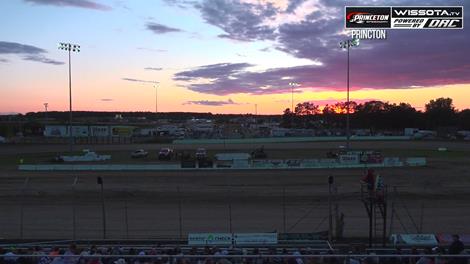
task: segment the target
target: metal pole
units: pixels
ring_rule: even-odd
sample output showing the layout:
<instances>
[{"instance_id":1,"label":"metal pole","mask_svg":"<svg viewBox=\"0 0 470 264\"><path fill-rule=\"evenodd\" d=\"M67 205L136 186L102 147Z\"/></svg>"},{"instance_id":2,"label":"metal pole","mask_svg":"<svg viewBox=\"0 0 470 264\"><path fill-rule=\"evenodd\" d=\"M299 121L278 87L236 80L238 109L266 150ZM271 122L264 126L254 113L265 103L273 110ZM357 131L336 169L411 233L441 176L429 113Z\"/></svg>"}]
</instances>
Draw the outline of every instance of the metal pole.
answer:
<instances>
[{"instance_id":1,"label":"metal pole","mask_svg":"<svg viewBox=\"0 0 470 264\"><path fill-rule=\"evenodd\" d=\"M102 218L103 224L102 222L103 230L103 239L106 239L106 221L105 206L104 189L104 184L102 181L101 186L101 191L102 209Z\"/></svg>"},{"instance_id":2,"label":"metal pole","mask_svg":"<svg viewBox=\"0 0 470 264\"><path fill-rule=\"evenodd\" d=\"M47 124L48 116L48 103L44 103L45 111L45 121L46 119L45 123Z\"/></svg>"},{"instance_id":3,"label":"metal pole","mask_svg":"<svg viewBox=\"0 0 470 264\"><path fill-rule=\"evenodd\" d=\"M383 226L382 243L382 247L385 248L387 241L387 218L388 212L387 214L388 206L388 200L387 202L388 196L388 189L386 185L385 187L385 191L383 207Z\"/></svg>"},{"instance_id":4,"label":"metal pole","mask_svg":"<svg viewBox=\"0 0 470 264\"><path fill-rule=\"evenodd\" d=\"M178 202L178 212L179 230L179 238L182 239L183 237L182 219L182 202L180 190L179 186L177 186Z\"/></svg>"},{"instance_id":5,"label":"metal pole","mask_svg":"<svg viewBox=\"0 0 470 264\"><path fill-rule=\"evenodd\" d=\"M27 187L29 181L29 177L26 177L23 185L21 189L21 194L20 213L20 238L23 239L24 227L24 206L25 194L25 190Z\"/></svg>"},{"instance_id":6,"label":"metal pole","mask_svg":"<svg viewBox=\"0 0 470 264\"><path fill-rule=\"evenodd\" d=\"M283 232L286 233L286 225L287 221L286 214L286 189L284 185L282 188L282 202L283 218Z\"/></svg>"},{"instance_id":7,"label":"metal pole","mask_svg":"<svg viewBox=\"0 0 470 264\"><path fill-rule=\"evenodd\" d=\"M349 52L350 46L348 42L347 49L347 103L346 110L347 108L346 125L346 134L347 138L346 147L348 151L350 147L350 118L350 108L349 110L350 102L350 59Z\"/></svg>"},{"instance_id":8,"label":"metal pole","mask_svg":"<svg viewBox=\"0 0 470 264\"><path fill-rule=\"evenodd\" d=\"M332 220L332 188L332 184L330 180L328 185L329 187L328 203L329 209L329 214L328 235L328 241L331 242L332 240L333 218Z\"/></svg>"},{"instance_id":9,"label":"metal pole","mask_svg":"<svg viewBox=\"0 0 470 264\"><path fill-rule=\"evenodd\" d=\"M373 197L369 197L369 213L370 211L369 218L369 246L371 249L373 242L373 226L374 208L374 202L372 198Z\"/></svg>"},{"instance_id":10,"label":"metal pole","mask_svg":"<svg viewBox=\"0 0 470 264\"><path fill-rule=\"evenodd\" d=\"M78 182L79 176L76 176L74 180L74 182L72 186L73 190L73 200L74 198L72 209L72 214L73 220L72 218L73 224L73 238L75 241L76 237L76 206L77 200L76 185Z\"/></svg>"},{"instance_id":11,"label":"metal pole","mask_svg":"<svg viewBox=\"0 0 470 264\"><path fill-rule=\"evenodd\" d=\"M232 225L232 209L231 198L231 194L229 190L229 201L228 205L229 213L229 232L231 233L233 232Z\"/></svg>"},{"instance_id":12,"label":"metal pole","mask_svg":"<svg viewBox=\"0 0 470 264\"><path fill-rule=\"evenodd\" d=\"M128 198L129 194L126 190L125 195L124 201L125 217L125 225L126 239L129 239L129 230L128 213Z\"/></svg>"},{"instance_id":13,"label":"metal pole","mask_svg":"<svg viewBox=\"0 0 470 264\"><path fill-rule=\"evenodd\" d=\"M423 200L421 203L420 216L419 231L420 235L423 231L423 225L424 209L424 203Z\"/></svg>"},{"instance_id":14,"label":"metal pole","mask_svg":"<svg viewBox=\"0 0 470 264\"><path fill-rule=\"evenodd\" d=\"M155 101L156 99L155 111L157 115L158 112L158 90L157 85L155 85L155 90L156 94Z\"/></svg>"},{"instance_id":15,"label":"metal pole","mask_svg":"<svg viewBox=\"0 0 470 264\"><path fill-rule=\"evenodd\" d=\"M392 202L391 207L391 215L390 219L389 234L392 234L393 230L394 219L395 209L395 198L397 190L397 187L395 186L393 186Z\"/></svg>"},{"instance_id":16,"label":"metal pole","mask_svg":"<svg viewBox=\"0 0 470 264\"><path fill-rule=\"evenodd\" d=\"M293 114L294 110L294 85L291 85L291 111Z\"/></svg>"},{"instance_id":17,"label":"metal pole","mask_svg":"<svg viewBox=\"0 0 470 264\"><path fill-rule=\"evenodd\" d=\"M332 198L334 202L334 223L335 229L334 227L335 233L334 231L335 236L333 237L337 238L342 238L339 236L341 232L339 229L340 228L339 223L340 225L339 208L337 194L337 188L336 184L334 184L333 189L333 196Z\"/></svg>"},{"instance_id":18,"label":"metal pole","mask_svg":"<svg viewBox=\"0 0 470 264\"><path fill-rule=\"evenodd\" d=\"M72 152L73 150L73 145L72 126L72 98L71 71L71 44L68 45L70 45L68 50L69 66L69 151Z\"/></svg>"}]
</instances>

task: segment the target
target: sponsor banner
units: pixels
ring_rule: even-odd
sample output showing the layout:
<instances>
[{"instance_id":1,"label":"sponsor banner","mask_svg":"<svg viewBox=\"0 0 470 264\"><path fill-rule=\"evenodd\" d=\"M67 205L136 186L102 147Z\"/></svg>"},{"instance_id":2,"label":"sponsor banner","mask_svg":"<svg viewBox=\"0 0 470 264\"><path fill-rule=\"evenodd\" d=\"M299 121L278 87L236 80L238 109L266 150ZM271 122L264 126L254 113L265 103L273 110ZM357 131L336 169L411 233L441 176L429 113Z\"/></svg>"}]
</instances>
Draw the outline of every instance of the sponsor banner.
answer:
<instances>
[{"instance_id":1,"label":"sponsor banner","mask_svg":"<svg viewBox=\"0 0 470 264\"><path fill-rule=\"evenodd\" d=\"M319 231L321 232L305 233L279 233L278 238L280 240L307 240L311 241L322 240L326 240L328 237L328 231Z\"/></svg>"},{"instance_id":2,"label":"sponsor banner","mask_svg":"<svg viewBox=\"0 0 470 264\"><path fill-rule=\"evenodd\" d=\"M233 237L234 238L233 240L236 245L274 245L278 243L278 234L276 233L235 233Z\"/></svg>"},{"instance_id":3,"label":"sponsor banner","mask_svg":"<svg viewBox=\"0 0 470 264\"><path fill-rule=\"evenodd\" d=\"M402 244L420 246L433 246L438 245L438 242L434 234L400 234L398 235L392 235L392 239L393 239L395 244Z\"/></svg>"},{"instance_id":4,"label":"sponsor banner","mask_svg":"<svg viewBox=\"0 0 470 264\"><path fill-rule=\"evenodd\" d=\"M463 29L463 6L397 6L381 7L345 6L345 28L352 29L363 29L378 28L382 29L386 28L393 29ZM381 38L383 34L375 36L375 32L360 33L367 34L367 38Z\"/></svg>"},{"instance_id":5,"label":"sponsor banner","mask_svg":"<svg viewBox=\"0 0 470 264\"><path fill-rule=\"evenodd\" d=\"M188 236L188 245L231 245L232 243L232 234L230 233L189 233Z\"/></svg>"}]
</instances>

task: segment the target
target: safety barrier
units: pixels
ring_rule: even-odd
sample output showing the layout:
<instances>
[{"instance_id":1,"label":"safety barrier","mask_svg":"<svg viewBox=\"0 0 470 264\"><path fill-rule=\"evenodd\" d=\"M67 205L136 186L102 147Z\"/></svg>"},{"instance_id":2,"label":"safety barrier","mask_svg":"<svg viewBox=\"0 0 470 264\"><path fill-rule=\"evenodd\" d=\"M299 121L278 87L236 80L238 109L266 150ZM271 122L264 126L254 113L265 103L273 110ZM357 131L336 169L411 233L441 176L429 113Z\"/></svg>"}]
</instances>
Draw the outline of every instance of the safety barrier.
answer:
<instances>
[{"instance_id":1,"label":"safety barrier","mask_svg":"<svg viewBox=\"0 0 470 264\"><path fill-rule=\"evenodd\" d=\"M18 170L29 171L137 171L182 170L227 170L234 169L238 170L269 169L330 169L365 168L382 168L410 166L426 166L426 158L419 157L407 158L403 161L395 157L390 158L385 158L382 163L359 163L355 164L345 163L341 163L334 159L293 159L283 160L279 159L273 160L253 160L249 166L236 166L220 168L216 167L208 168L182 168L180 164L146 164L142 165L134 164L92 164L88 165L82 164L37 164L39 165L23 164L18 166Z\"/></svg>"},{"instance_id":2,"label":"safety barrier","mask_svg":"<svg viewBox=\"0 0 470 264\"><path fill-rule=\"evenodd\" d=\"M320 142L343 141L347 140L345 136L333 136L327 137L319 136L317 137L280 137L258 138L229 139L190 139L174 140L172 144L252 144L275 143L284 143L307 142ZM411 140L411 137L407 136L355 136L350 138L351 141L396 141Z\"/></svg>"}]
</instances>

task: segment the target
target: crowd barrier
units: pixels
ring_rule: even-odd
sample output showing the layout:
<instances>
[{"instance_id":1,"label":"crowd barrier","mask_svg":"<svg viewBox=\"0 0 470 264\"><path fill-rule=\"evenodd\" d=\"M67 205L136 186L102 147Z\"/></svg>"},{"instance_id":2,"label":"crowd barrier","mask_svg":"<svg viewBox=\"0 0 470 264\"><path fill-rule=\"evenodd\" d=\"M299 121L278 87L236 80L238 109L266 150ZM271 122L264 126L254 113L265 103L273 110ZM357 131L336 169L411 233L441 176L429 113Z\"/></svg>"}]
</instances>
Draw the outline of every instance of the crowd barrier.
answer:
<instances>
[{"instance_id":1,"label":"crowd barrier","mask_svg":"<svg viewBox=\"0 0 470 264\"><path fill-rule=\"evenodd\" d=\"M135 164L83 164L23 164L18 166L18 170L29 171L138 171L193 170L215 170L246 169L250 170L257 169L334 169L357 168L384 168L410 166L426 166L426 158L416 157L403 159L403 161L395 157L385 158L382 163L358 163L354 164L348 163L341 163L334 159L291 159L283 160L279 159L267 160L253 160L249 166L238 166L235 164L231 167L226 167L220 168L216 167L208 168L182 168L180 164L145 164L141 165Z\"/></svg>"},{"instance_id":2,"label":"crowd barrier","mask_svg":"<svg viewBox=\"0 0 470 264\"><path fill-rule=\"evenodd\" d=\"M307 142L326 142L345 141L347 137L343 136L319 136L317 137L280 137L258 138L227 139L189 139L173 140L173 144L251 144L274 143L284 143ZM351 141L397 141L409 140L413 139L409 136L355 136L350 138Z\"/></svg>"}]
</instances>

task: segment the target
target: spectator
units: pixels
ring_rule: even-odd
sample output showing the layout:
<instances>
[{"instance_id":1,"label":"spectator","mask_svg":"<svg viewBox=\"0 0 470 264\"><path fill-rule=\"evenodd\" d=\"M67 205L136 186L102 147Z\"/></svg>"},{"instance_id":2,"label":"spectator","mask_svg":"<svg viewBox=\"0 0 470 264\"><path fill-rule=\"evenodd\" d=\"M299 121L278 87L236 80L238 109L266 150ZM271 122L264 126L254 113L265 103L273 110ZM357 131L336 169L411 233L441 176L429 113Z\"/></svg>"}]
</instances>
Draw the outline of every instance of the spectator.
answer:
<instances>
[{"instance_id":1,"label":"spectator","mask_svg":"<svg viewBox=\"0 0 470 264\"><path fill-rule=\"evenodd\" d=\"M368 188L369 193L371 193L374 191L375 185L375 177L374 170L372 169L368 169L366 175L362 178L362 182L364 182L367 186L367 190Z\"/></svg>"},{"instance_id":2,"label":"spectator","mask_svg":"<svg viewBox=\"0 0 470 264\"><path fill-rule=\"evenodd\" d=\"M449 254L453 255L457 255L461 253L464 249L465 248L463 243L460 239L459 235L453 235L452 238L453 241L449 247Z\"/></svg>"},{"instance_id":3,"label":"spectator","mask_svg":"<svg viewBox=\"0 0 470 264\"><path fill-rule=\"evenodd\" d=\"M458 255L462 253L464 251L465 247L463 243L460 239L459 235L456 234L452 236L452 239L453 241L449 247L448 251L449 255ZM466 263L466 259L464 258L452 258L449 262L449 264L464 264Z\"/></svg>"}]
</instances>

